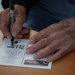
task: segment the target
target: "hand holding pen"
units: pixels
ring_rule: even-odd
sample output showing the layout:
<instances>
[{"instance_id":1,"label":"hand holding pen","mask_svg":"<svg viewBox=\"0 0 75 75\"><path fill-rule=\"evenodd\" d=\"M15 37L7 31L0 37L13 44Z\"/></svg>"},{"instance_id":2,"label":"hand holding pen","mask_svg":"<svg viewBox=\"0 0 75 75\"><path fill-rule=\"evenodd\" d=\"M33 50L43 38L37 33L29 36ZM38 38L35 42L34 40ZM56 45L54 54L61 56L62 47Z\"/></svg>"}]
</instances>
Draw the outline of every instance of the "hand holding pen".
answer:
<instances>
[{"instance_id":1,"label":"hand holding pen","mask_svg":"<svg viewBox=\"0 0 75 75\"><path fill-rule=\"evenodd\" d=\"M23 35L27 33L28 33L29 30L27 28L23 28L23 23L25 22L26 16L26 11L25 7L24 7L20 5L15 4L14 7L15 12L14 10L15 14L14 15L15 20L14 25L13 23L11 31L10 33L9 29L10 15L9 16L10 12L10 8L4 9L1 13L0 20L1 18L0 23L0 28L5 37L9 38L10 39L11 39L13 35L15 38L22 38Z\"/></svg>"}]
</instances>

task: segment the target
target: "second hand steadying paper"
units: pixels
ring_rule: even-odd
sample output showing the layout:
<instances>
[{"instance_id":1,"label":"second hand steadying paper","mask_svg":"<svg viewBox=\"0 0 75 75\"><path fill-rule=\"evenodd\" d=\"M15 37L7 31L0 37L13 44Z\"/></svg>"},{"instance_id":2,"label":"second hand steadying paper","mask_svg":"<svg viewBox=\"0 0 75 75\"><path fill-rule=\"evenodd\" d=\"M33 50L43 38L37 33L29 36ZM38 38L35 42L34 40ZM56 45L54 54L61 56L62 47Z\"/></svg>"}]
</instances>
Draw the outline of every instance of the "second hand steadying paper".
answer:
<instances>
[{"instance_id":1,"label":"second hand steadying paper","mask_svg":"<svg viewBox=\"0 0 75 75\"><path fill-rule=\"evenodd\" d=\"M9 1L10 9L10 22L9 27L10 33L12 28L12 27L14 23L14 0L9 0L10 2ZM14 43L14 37L12 35L11 42L12 47L14 45L13 41Z\"/></svg>"}]
</instances>

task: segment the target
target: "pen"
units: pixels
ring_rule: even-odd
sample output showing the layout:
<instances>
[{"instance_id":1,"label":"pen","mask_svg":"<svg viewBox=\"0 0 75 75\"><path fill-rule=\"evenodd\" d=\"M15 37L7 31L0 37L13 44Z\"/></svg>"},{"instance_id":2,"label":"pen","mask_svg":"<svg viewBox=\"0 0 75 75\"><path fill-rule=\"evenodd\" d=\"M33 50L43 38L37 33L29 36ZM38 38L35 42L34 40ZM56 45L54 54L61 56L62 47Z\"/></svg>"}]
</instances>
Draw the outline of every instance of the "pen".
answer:
<instances>
[{"instance_id":1,"label":"pen","mask_svg":"<svg viewBox=\"0 0 75 75\"><path fill-rule=\"evenodd\" d=\"M12 27L14 23L14 0L9 0L10 2L9 1L10 13L10 18L9 31L11 32ZM14 37L12 35L11 41L10 39L11 43L12 47L14 45L13 41L14 43Z\"/></svg>"}]
</instances>

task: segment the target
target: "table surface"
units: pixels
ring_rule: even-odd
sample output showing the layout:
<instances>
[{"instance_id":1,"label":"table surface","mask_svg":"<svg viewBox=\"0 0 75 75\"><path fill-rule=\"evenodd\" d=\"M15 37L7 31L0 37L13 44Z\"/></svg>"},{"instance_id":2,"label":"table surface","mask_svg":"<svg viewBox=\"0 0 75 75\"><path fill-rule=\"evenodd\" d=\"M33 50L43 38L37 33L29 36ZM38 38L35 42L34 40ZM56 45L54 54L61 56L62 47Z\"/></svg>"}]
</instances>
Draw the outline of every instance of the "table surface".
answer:
<instances>
[{"instance_id":1,"label":"table surface","mask_svg":"<svg viewBox=\"0 0 75 75\"><path fill-rule=\"evenodd\" d=\"M51 70L43 69L37 69L29 68L15 67L1 66L0 67L0 75L75 75L75 50L73 50L73 51L69 53L62 58L54 62L53 61L52 69ZM1 45L3 37L3 35L0 31L0 45ZM31 36L32 36L37 33L35 31L31 31L30 37ZM28 38L30 36L27 35L25 36L24 37L24 38Z\"/></svg>"}]
</instances>

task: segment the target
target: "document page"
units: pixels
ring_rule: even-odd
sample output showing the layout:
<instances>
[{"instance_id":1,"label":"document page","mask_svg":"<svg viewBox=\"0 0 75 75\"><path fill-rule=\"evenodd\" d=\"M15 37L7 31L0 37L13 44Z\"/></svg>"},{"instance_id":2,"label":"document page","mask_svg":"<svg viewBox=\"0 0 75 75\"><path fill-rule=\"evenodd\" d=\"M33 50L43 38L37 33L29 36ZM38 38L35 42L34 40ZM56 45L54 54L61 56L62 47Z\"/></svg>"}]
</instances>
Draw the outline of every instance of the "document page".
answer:
<instances>
[{"instance_id":1,"label":"document page","mask_svg":"<svg viewBox=\"0 0 75 75\"><path fill-rule=\"evenodd\" d=\"M14 66L24 67L37 68L50 69L51 69L52 63L53 62L47 62L43 59L35 60L33 58L33 54L26 54L26 51L27 47L32 46L28 44L28 40L26 39L16 39L14 40L14 44L12 47L10 39L6 39L6 37L3 42L1 47L0 48L0 65Z\"/></svg>"}]
</instances>

